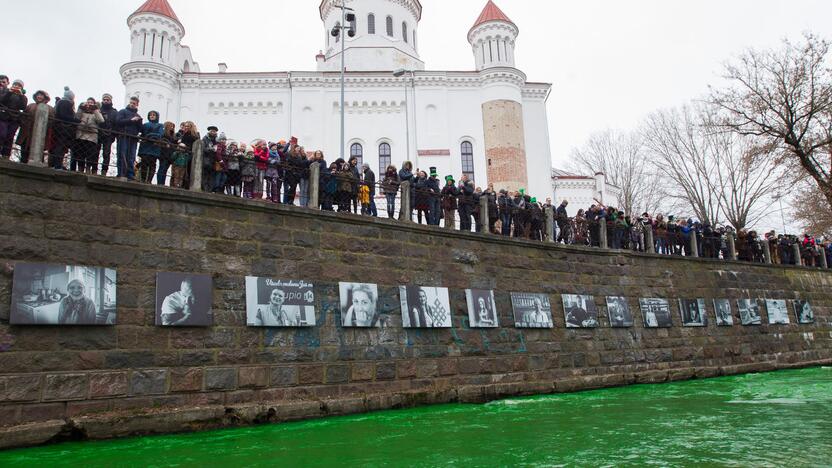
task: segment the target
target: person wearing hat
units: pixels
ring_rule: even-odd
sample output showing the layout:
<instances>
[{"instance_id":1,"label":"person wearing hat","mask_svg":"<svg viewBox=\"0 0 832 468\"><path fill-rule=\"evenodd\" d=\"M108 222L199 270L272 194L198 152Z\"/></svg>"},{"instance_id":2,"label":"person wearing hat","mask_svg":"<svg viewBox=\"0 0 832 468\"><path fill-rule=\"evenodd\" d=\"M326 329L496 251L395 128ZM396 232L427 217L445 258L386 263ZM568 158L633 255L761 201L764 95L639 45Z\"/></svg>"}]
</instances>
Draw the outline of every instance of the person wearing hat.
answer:
<instances>
[{"instance_id":1,"label":"person wearing hat","mask_svg":"<svg viewBox=\"0 0 832 468\"><path fill-rule=\"evenodd\" d=\"M474 213L474 194L476 188L473 181L470 180L467 174L463 174L459 183L458 190L459 190L458 201L458 210L460 217L460 231L470 232L472 227L472 217Z\"/></svg>"},{"instance_id":2,"label":"person wearing hat","mask_svg":"<svg viewBox=\"0 0 832 468\"><path fill-rule=\"evenodd\" d=\"M135 162L138 146L138 136L142 129L143 123L143 119L138 113L139 99L136 95L130 98L126 107L117 113L115 125L115 130L121 134L117 138L117 177L129 180L134 180L135 176Z\"/></svg>"},{"instance_id":3,"label":"person wearing hat","mask_svg":"<svg viewBox=\"0 0 832 468\"><path fill-rule=\"evenodd\" d=\"M24 84L22 80L16 79L13 83L11 88L0 97L0 155L7 160L10 157L15 135L20 125L21 116L28 104L28 100L24 93Z\"/></svg>"},{"instance_id":4,"label":"person wearing hat","mask_svg":"<svg viewBox=\"0 0 832 468\"><path fill-rule=\"evenodd\" d=\"M447 229L455 229L455 213L457 209L457 198L459 193L454 179L452 175L445 176L445 179L446 184L441 191L441 205L445 222L443 226Z\"/></svg>"},{"instance_id":5,"label":"person wearing hat","mask_svg":"<svg viewBox=\"0 0 832 468\"><path fill-rule=\"evenodd\" d=\"M140 181L146 183L152 183L156 172L157 162L161 153L161 140L164 133L164 125L160 120L160 114L156 111L150 111L147 115L147 121L143 124L141 132L142 140L138 149L140 176Z\"/></svg>"},{"instance_id":6,"label":"person wearing hat","mask_svg":"<svg viewBox=\"0 0 832 468\"><path fill-rule=\"evenodd\" d=\"M428 194L429 199L428 202L429 207L428 220L429 225L439 226L442 214L440 210L441 208L441 191L436 167L429 167L429 176L425 184Z\"/></svg>"},{"instance_id":7,"label":"person wearing hat","mask_svg":"<svg viewBox=\"0 0 832 468\"><path fill-rule=\"evenodd\" d=\"M507 237L511 235L512 219L512 214L515 208L514 201L509 195L507 189L500 189L497 201L498 211L501 223L501 234Z\"/></svg>"},{"instance_id":8,"label":"person wearing hat","mask_svg":"<svg viewBox=\"0 0 832 468\"><path fill-rule=\"evenodd\" d=\"M112 146L115 141L115 137L113 134L118 113L113 104L113 98L111 94L105 92L102 96L100 110L101 114L104 119L103 123L99 125L99 132L98 137L99 151L101 154L101 164L100 175L106 175L108 171L111 157Z\"/></svg>"},{"instance_id":9,"label":"person wearing hat","mask_svg":"<svg viewBox=\"0 0 832 468\"><path fill-rule=\"evenodd\" d=\"M397 168L393 165L388 165L385 172L381 187L386 199L388 217L393 220L395 211L395 200L398 193L400 181Z\"/></svg>"},{"instance_id":10,"label":"person wearing hat","mask_svg":"<svg viewBox=\"0 0 832 468\"><path fill-rule=\"evenodd\" d=\"M557 222L559 233L557 238L557 242L569 243L570 233L569 217L567 212L568 200L563 200L560 206L556 210L555 218Z\"/></svg>"},{"instance_id":11,"label":"person wearing hat","mask_svg":"<svg viewBox=\"0 0 832 468\"><path fill-rule=\"evenodd\" d=\"M92 173L97 169L98 131L98 125L103 122L103 117L100 113L97 102L91 96L83 104L79 105L78 111L75 116L81 121L76 130L76 134L71 153L71 165L70 169L73 171L77 170L81 172Z\"/></svg>"},{"instance_id":12,"label":"person wearing hat","mask_svg":"<svg viewBox=\"0 0 832 468\"><path fill-rule=\"evenodd\" d=\"M53 137L49 160L50 167L55 169L64 170L64 158L71 145L74 140L76 127L80 122L75 115L75 106L74 104L75 94L68 86L64 88L64 94L62 99L57 100L55 108L55 120L53 126Z\"/></svg>"},{"instance_id":13,"label":"person wearing hat","mask_svg":"<svg viewBox=\"0 0 832 468\"><path fill-rule=\"evenodd\" d=\"M29 158L31 139L37 108L39 104L47 104L49 118L54 118L54 108L48 104L51 99L48 93L42 90L37 90L33 96L33 102L26 107L24 118L23 118L16 142L21 148L20 158L20 162L24 164L28 162ZM51 128L48 128L46 132L51 133ZM47 142L51 138L47 136Z\"/></svg>"},{"instance_id":14,"label":"person wearing hat","mask_svg":"<svg viewBox=\"0 0 832 468\"><path fill-rule=\"evenodd\" d=\"M216 126L208 126L207 133L202 139L203 149L202 172L202 192L212 192L214 188L214 183L216 152L218 129Z\"/></svg>"},{"instance_id":15,"label":"person wearing hat","mask_svg":"<svg viewBox=\"0 0 832 468\"><path fill-rule=\"evenodd\" d=\"M369 201L368 214L374 217L378 217L377 208L375 203L376 189L376 176L367 163L363 163L362 166L362 170L363 184L368 187L369 193Z\"/></svg>"}]
</instances>

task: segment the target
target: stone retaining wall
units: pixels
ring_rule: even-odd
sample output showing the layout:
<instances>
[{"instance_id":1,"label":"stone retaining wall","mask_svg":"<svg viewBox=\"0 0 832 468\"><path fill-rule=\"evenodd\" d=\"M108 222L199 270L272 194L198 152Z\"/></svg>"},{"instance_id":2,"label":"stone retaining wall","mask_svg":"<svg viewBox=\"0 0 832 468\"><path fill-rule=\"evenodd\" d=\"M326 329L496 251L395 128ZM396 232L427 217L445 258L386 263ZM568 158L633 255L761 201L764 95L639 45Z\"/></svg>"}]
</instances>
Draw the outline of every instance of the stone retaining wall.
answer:
<instances>
[{"instance_id":1,"label":"stone retaining wall","mask_svg":"<svg viewBox=\"0 0 832 468\"><path fill-rule=\"evenodd\" d=\"M462 233L365 217L327 213L42 169L0 162L0 265L23 261L112 267L118 270L118 325L113 327L27 327L9 325L12 275L8 267L0 276L0 448L71 438L99 438L289 420L449 401L477 402L513 395L558 392L832 363L830 273L814 269L669 257L510 240L494 236ZM246 274L315 282L319 325L310 329L258 329L246 327L244 281ZM160 271L212 274L214 282L214 326L206 329L154 327L155 274ZM817 319L813 325L714 326L711 298L809 299ZM397 286L410 284L450 287L454 328L445 330L402 330ZM378 330L341 328L337 282L362 281L379 283L382 310L391 316L392 326ZM511 316L510 292L549 293L556 328L543 330L515 329ZM495 289L501 328L489 330L468 328L465 288ZM560 294L593 294L602 314L598 329L565 329ZM674 328L644 329L638 307L639 297L663 297L671 300ZM702 329L680 327L677 298L706 298L710 324ZM606 295L626 296L637 322L631 329L610 329L603 300Z\"/></svg>"}]
</instances>

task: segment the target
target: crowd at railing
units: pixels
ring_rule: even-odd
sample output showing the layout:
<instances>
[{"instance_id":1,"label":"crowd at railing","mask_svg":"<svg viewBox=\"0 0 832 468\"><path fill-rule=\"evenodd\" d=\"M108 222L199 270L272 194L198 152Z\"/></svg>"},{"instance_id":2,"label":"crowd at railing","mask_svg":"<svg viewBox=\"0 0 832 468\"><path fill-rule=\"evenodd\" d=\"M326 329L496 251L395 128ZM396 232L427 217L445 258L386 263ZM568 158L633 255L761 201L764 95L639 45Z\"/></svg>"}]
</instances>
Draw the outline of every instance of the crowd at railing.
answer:
<instances>
[{"instance_id":1,"label":"crowd at railing","mask_svg":"<svg viewBox=\"0 0 832 468\"><path fill-rule=\"evenodd\" d=\"M689 219L676 220L673 216L631 216L599 202L570 218L565 201L555 208L548 197L543 203L523 191L495 190L491 183L482 191L468 176L439 178L435 167L423 172L406 160L400 169L390 164L379 177L356 157L327 163L322 151L306 151L294 137L272 142L260 138L249 143L231 141L213 125L203 137L193 122L162 122L158 111L149 111L144 119L139 113L139 98L131 98L123 110L115 110L111 95L103 94L101 103L90 97L76 108L74 94L67 86L53 108L48 92L36 91L30 104L20 79L10 85L7 77L0 75L0 156L31 164L48 164L51 168L106 176L115 172L116 177L153 184L323 210L378 216L377 202L390 218L460 230L541 241L669 255L823 267L832 265L832 244L806 234L801 238L769 232L762 238L754 231L733 231L732 227L712 226ZM110 157L115 143L115 157Z\"/></svg>"}]
</instances>

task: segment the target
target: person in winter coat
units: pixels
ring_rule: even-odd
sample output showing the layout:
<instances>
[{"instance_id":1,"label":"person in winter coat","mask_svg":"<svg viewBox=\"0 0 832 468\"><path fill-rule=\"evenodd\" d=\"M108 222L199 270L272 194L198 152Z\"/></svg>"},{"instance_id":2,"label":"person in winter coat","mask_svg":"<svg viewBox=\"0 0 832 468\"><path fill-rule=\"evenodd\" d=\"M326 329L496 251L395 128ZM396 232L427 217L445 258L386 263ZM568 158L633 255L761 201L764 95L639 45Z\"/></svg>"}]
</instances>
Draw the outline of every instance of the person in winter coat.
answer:
<instances>
[{"instance_id":1,"label":"person in winter coat","mask_svg":"<svg viewBox=\"0 0 832 468\"><path fill-rule=\"evenodd\" d=\"M138 140L138 136L142 129L143 121L138 112L139 98L135 97L131 97L126 108L118 112L116 120L116 130L122 134L117 137L117 147L118 167L117 176L133 180L135 176L135 160L137 152Z\"/></svg>"},{"instance_id":2,"label":"person in winter coat","mask_svg":"<svg viewBox=\"0 0 832 468\"><path fill-rule=\"evenodd\" d=\"M194 144L201 139L195 123L191 121L187 121L180 124L180 129L176 135L176 140L177 142L185 145L190 156L192 154ZM191 181L191 173L193 165L189 159L189 164L185 167L185 171L182 182L182 188L189 189Z\"/></svg>"},{"instance_id":3,"label":"person in winter coat","mask_svg":"<svg viewBox=\"0 0 832 468\"><path fill-rule=\"evenodd\" d=\"M241 197L241 187L242 179L240 169L240 161L243 155L236 143L233 142L229 144L227 154L227 167L228 167L225 191L226 194L237 197Z\"/></svg>"},{"instance_id":4,"label":"person in winter coat","mask_svg":"<svg viewBox=\"0 0 832 468\"><path fill-rule=\"evenodd\" d=\"M377 208L375 203L376 189L376 175L371 169L369 165L365 163L362 166L363 183L369 189L369 205L368 214L374 217L378 217Z\"/></svg>"},{"instance_id":5,"label":"person in winter coat","mask_svg":"<svg viewBox=\"0 0 832 468\"><path fill-rule=\"evenodd\" d=\"M141 133L142 140L138 149L140 178L140 182L151 183L156 173L157 162L161 152L161 142L164 131L164 125L160 121L160 117L158 111L150 111L147 115L147 121L142 126Z\"/></svg>"},{"instance_id":6,"label":"person in winter coat","mask_svg":"<svg viewBox=\"0 0 832 468\"><path fill-rule=\"evenodd\" d=\"M243 198L253 199L255 196L257 173L258 173L256 156L253 149L248 149L243 155L240 161L242 182L242 188Z\"/></svg>"},{"instance_id":7,"label":"person in winter coat","mask_svg":"<svg viewBox=\"0 0 832 468\"><path fill-rule=\"evenodd\" d=\"M63 98L56 102L55 111L55 121L53 127L53 140L49 159L50 167L57 169L64 170L64 158L67 152L70 148L74 139L76 127L79 122L75 115L75 108L74 104L75 94L66 86Z\"/></svg>"},{"instance_id":8,"label":"person in winter coat","mask_svg":"<svg viewBox=\"0 0 832 468\"><path fill-rule=\"evenodd\" d=\"M501 234L507 237L511 235L512 220L513 218L512 214L515 208L513 200L505 189L501 189L497 200L498 210L501 222Z\"/></svg>"},{"instance_id":9,"label":"person in winter coat","mask_svg":"<svg viewBox=\"0 0 832 468\"><path fill-rule=\"evenodd\" d=\"M278 144L274 143L270 145L269 154L269 160L267 164L267 168L265 173L266 189L266 198L273 203L280 203L280 187L281 183L280 176L281 157Z\"/></svg>"},{"instance_id":10,"label":"person in winter coat","mask_svg":"<svg viewBox=\"0 0 832 468\"><path fill-rule=\"evenodd\" d=\"M570 230L569 219L567 211L568 202L567 200L563 200L560 206L556 209L555 218L558 227L559 233L557 238L557 242L568 243L571 235Z\"/></svg>"},{"instance_id":11,"label":"person in winter coat","mask_svg":"<svg viewBox=\"0 0 832 468\"><path fill-rule=\"evenodd\" d=\"M33 130L38 104L46 104L48 108L49 121L54 120L54 108L48 104L51 98L45 91L37 90L33 96L33 102L28 105L25 110L16 142L21 147L20 163L28 163L31 144L31 137ZM52 137L52 125L47 128L46 144L45 148L49 148ZM42 155L40 155L38 160L42 160Z\"/></svg>"},{"instance_id":12,"label":"person in winter coat","mask_svg":"<svg viewBox=\"0 0 832 468\"><path fill-rule=\"evenodd\" d=\"M227 136L221 132L217 138L217 143L215 147L213 172L212 189L212 193L222 194L226 183L227 175Z\"/></svg>"},{"instance_id":13,"label":"person in winter coat","mask_svg":"<svg viewBox=\"0 0 832 468\"><path fill-rule=\"evenodd\" d=\"M441 188L437 177L438 173L436 167L430 167L430 174L425 184L427 190L429 214L427 223L430 225L439 226L442 215L441 204Z\"/></svg>"},{"instance_id":14,"label":"person in winter coat","mask_svg":"<svg viewBox=\"0 0 832 468\"><path fill-rule=\"evenodd\" d=\"M102 98L100 111L104 119L104 123L99 126L99 144L102 157L100 175L106 175L109 169L112 149L112 146L116 138L112 132L116 127L116 123L118 112L113 106L112 95L104 93Z\"/></svg>"},{"instance_id":15,"label":"person in winter coat","mask_svg":"<svg viewBox=\"0 0 832 468\"><path fill-rule=\"evenodd\" d=\"M469 180L468 175L464 174L461 179L458 188L458 211L460 218L460 230L463 231L470 232L472 225L471 218L474 213L474 200L475 186L473 181Z\"/></svg>"},{"instance_id":16,"label":"person in winter coat","mask_svg":"<svg viewBox=\"0 0 832 468\"><path fill-rule=\"evenodd\" d=\"M441 199L441 206L443 213L444 221L444 227L447 229L455 229L455 213L458 207L457 202L457 197L459 193L454 179L452 175L449 175L444 178L446 182L440 193Z\"/></svg>"},{"instance_id":17,"label":"person in winter coat","mask_svg":"<svg viewBox=\"0 0 832 468\"><path fill-rule=\"evenodd\" d=\"M815 238L804 232L804 236L800 244L801 256L803 260L803 265L810 267L816 266L818 254L816 246L817 244Z\"/></svg>"},{"instance_id":18,"label":"person in winter coat","mask_svg":"<svg viewBox=\"0 0 832 468\"><path fill-rule=\"evenodd\" d=\"M202 163L202 192L213 192L214 187L216 152L218 133L219 129L215 126L208 126L207 133L202 139L203 156Z\"/></svg>"},{"instance_id":19,"label":"person in winter coat","mask_svg":"<svg viewBox=\"0 0 832 468\"><path fill-rule=\"evenodd\" d=\"M407 182L410 184L410 212L406 214L406 219L412 219L412 211L415 205L415 180L413 172L413 164L409 161L405 161L398 175L400 184Z\"/></svg>"},{"instance_id":20,"label":"person in winter coat","mask_svg":"<svg viewBox=\"0 0 832 468\"><path fill-rule=\"evenodd\" d=\"M321 191L321 206L323 211L333 211L338 191L338 166L337 162L332 162L326 171L322 170Z\"/></svg>"},{"instance_id":21,"label":"person in winter coat","mask_svg":"<svg viewBox=\"0 0 832 468\"><path fill-rule=\"evenodd\" d=\"M24 84L22 80L15 80L11 88L0 96L0 156L6 159L10 158L15 135L20 125L22 112L27 108L28 100L24 93Z\"/></svg>"},{"instance_id":22,"label":"person in winter coat","mask_svg":"<svg viewBox=\"0 0 832 468\"><path fill-rule=\"evenodd\" d=\"M172 166L172 187L188 189L190 183L189 178L192 155L193 144L200 139L199 134L196 129L196 125L192 122L188 121L183 123L180 130L177 134L177 151L174 152Z\"/></svg>"},{"instance_id":23,"label":"person in winter coat","mask_svg":"<svg viewBox=\"0 0 832 468\"><path fill-rule=\"evenodd\" d=\"M400 183L397 168L393 165L389 165L386 169L384 177L382 181L381 188L386 198L386 207L389 219L393 219L395 212L395 201L398 191Z\"/></svg>"},{"instance_id":24,"label":"person in winter coat","mask_svg":"<svg viewBox=\"0 0 832 468\"><path fill-rule=\"evenodd\" d=\"M253 151L255 162L255 176L253 192L253 198L257 200L262 200L264 191L264 186L265 174L268 167L269 153L266 141L260 140L255 143Z\"/></svg>"},{"instance_id":25,"label":"person in winter coat","mask_svg":"<svg viewBox=\"0 0 832 468\"><path fill-rule=\"evenodd\" d=\"M306 168L306 160L303 159L301 146L293 146L289 152L288 157L285 162L286 166L284 188L285 188L284 199L285 204L293 205L297 194L298 185Z\"/></svg>"},{"instance_id":26,"label":"person in winter coat","mask_svg":"<svg viewBox=\"0 0 832 468\"><path fill-rule=\"evenodd\" d=\"M298 196L300 207L308 207L309 203L309 181L310 173L309 168L312 162L310 158L306 153L304 148L300 147L301 164L300 165L300 172L298 184Z\"/></svg>"},{"instance_id":27,"label":"person in winter coat","mask_svg":"<svg viewBox=\"0 0 832 468\"><path fill-rule=\"evenodd\" d=\"M417 213L417 219L419 224L421 224L424 215L425 220L429 219L429 198L427 186L427 174L423 171L421 171L416 174L416 178L414 183L415 189L415 195L414 206Z\"/></svg>"},{"instance_id":28,"label":"person in winter coat","mask_svg":"<svg viewBox=\"0 0 832 468\"><path fill-rule=\"evenodd\" d=\"M495 234L501 234L495 231L495 226L498 219L498 214L497 195L494 189L493 183L489 183L486 190L483 194L487 197L488 203L488 228L490 233Z\"/></svg>"},{"instance_id":29,"label":"person in winter coat","mask_svg":"<svg viewBox=\"0 0 832 468\"><path fill-rule=\"evenodd\" d=\"M352 173L352 177L355 182L353 184L353 191L351 197L352 209L353 213L358 213L359 206L357 197L358 195L359 183L361 179L361 175L360 170L358 166L358 158L354 156L348 160L348 165L351 172Z\"/></svg>"},{"instance_id":30,"label":"person in winter coat","mask_svg":"<svg viewBox=\"0 0 832 468\"><path fill-rule=\"evenodd\" d=\"M175 133L176 128L174 122L165 122L163 128L163 133L160 145L159 165L156 177L157 185L161 186L166 185L168 171L173 162L173 154L177 144ZM100 136L98 141L101 141Z\"/></svg>"},{"instance_id":31,"label":"person in winter coat","mask_svg":"<svg viewBox=\"0 0 832 468\"><path fill-rule=\"evenodd\" d=\"M80 106L76 114L76 118L80 121L76 131L76 139L72 151L72 157L71 170L75 170L75 163L77 163L77 170L81 172L93 173L97 170L98 138L98 126L104 122L103 117L94 98L90 97L84 104Z\"/></svg>"},{"instance_id":32,"label":"person in winter coat","mask_svg":"<svg viewBox=\"0 0 832 468\"><path fill-rule=\"evenodd\" d=\"M353 187L357 185L358 180L354 175L349 163L340 158L336 162L338 168L337 177L338 182L337 185L336 202L338 205L338 212L350 212L354 190Z\"/></svg>"}]
</instances>

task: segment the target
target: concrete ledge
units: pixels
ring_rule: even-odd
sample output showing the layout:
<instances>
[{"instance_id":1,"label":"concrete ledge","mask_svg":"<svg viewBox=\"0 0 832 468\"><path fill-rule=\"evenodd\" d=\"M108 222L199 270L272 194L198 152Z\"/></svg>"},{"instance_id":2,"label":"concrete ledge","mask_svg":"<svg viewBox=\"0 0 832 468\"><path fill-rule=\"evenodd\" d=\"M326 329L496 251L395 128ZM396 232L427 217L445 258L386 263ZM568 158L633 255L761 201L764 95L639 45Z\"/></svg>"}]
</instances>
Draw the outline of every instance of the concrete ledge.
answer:
<instances>
[{"instance_id":1,"label":"concrete ledge","mask_svg":"<svg viewBox=\"0 0 832 468\"><path fill-rule=\"evenodd\" d=\"M451 403L471 403L480 404L510 397L565 393L624 386L634 383L654 383L714 377L720 375L730 375L832 365L832 359L801 363L786 363L766 362L735 366L691 368L576 377L547 382L533 381L462 386L455 389L438 389L367 395L363 397L327 399L318 401L260 402L253 404L230 406L213 406L112 413L0 428L0 449L24 447L71 440L96 440L156 434L167 434L315 419L329 416L358 414L382 410L408 408L427 405Z\"/></svg>"}]
</instances>

